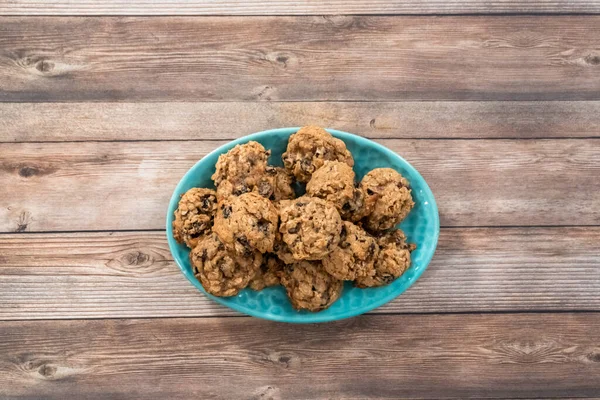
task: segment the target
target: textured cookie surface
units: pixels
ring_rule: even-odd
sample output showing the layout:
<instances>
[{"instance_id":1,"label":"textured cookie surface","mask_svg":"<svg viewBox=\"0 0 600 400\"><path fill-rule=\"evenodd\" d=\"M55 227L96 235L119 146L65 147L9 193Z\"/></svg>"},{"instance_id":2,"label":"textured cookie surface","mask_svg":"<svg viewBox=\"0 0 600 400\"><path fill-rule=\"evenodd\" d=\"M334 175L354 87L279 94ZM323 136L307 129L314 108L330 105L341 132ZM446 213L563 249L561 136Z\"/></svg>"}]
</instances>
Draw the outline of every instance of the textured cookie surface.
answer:
<instances>
[{"instance_id":1,"label":"textured cookie surface","mask_svg":"<svg viewBox=\"0 0 600 400\"><path fill-rule=\"evenodd\" d=\"M217 189L217 195L219 200L232 196L238 196L244 193L251 192L260 192L262 196L269 197L273 190L266 178L266 173L268 158L270 154L262 145L253 141L241 145L237 145L226 153L219 156L218 160L215 166L216 170L212 177Z\"/></svg>"},{"instance_id":2,"label":"textured cookie surface","mask_svg":"<svg viewBox=\"0 0 600 400\"><path fill-rule=\"evenodd\" d=\"M365 204L369 212L365 219L365 226L372 231L379 231L389 229L393 227L404 219L413 208L414 204L409 186L409 182L396 171L390 168L377 168L367 173L363 178L360 185L365 194Z\"/></svg>"},{"instance_id":3,"label":"textured cookie surface","mask_svg":"<svg viewBox=\"0 0 600 400\"><path fill-rule=\"evenodd\" d=\"M240 254L250 253L255 250L263 253L272 251L276 238L278 222L278 211L269 200L253 192L249 192L236 197L230 197L219 202L214 224L214 231L225 245L233 249Z\"/></svg>"},{"instance_id":4,"label":"textured cookie surface","mask_svg":"<svg viewBox=\"0 0 600 400\"><path fill-rule=\"evenodd\" d=\"M286 151L282 156L285 168L293 174L299 182L308 182L315 171L322 166L325 161L341 161L353 167L354 161L344 142L334 137L324 129L316 126L305 126L290 136Z\"/></svg>"},{"instance_id":5,"label":"textured cookie surface","mask_svg":"<svg viewBox=\"0 0 600 400\"><path fill-rule=\"evenodd\" d=\"M173 237L180 243L185 243L188 247L193 248L197 243L199 238L211 230L217 206L216 194L214 190L202 188L192 188L182 195L177 208L174 214L173 229Z\"/></svg>"},{"instance_id":6,"label":"textured cookie surface","mask_svg":"<svg viewBox=\"0 0 600 400\"><path fill-rule=\"evenodd\" d=\"M256 274L262 262L262 255L257 251L244 255L240 255L226 248L226 247L215 234L210 234L201 237L196 246L190 253L190 260L194 274L207 292L216 296L226 297L236 295L241 289L245 288Z\"/></svg>"},{"instance_id":7,"label":"textured cookie surface","mask_svg":"<svg viewBox=\"0 0 600 400\"><path fill-rule=\"evenodd\" d=\"M296 195L292 186L294 180L293 176L288 173L288 171L283 168L279 167L268 166L266 169L266 176L263 181L269 183L262 191L258 191L261 196L266 197L275 202L283 200L293 199Z\"/></svg>"},{"instance_id":8,"label":"textured cookie surface","mask_svg":"<svg viewBox=\"0 0 600 400\"><path fill-rule=\"evenodd\" d=\"M417 247L413 244L407 244L403 230L397 229L383 234L377 240L380 249L374 265L375 275L364 277L357 277L356 286L364 288L367 287L374 287L387 285L400 276L411 266L411 252Z\"/></svg>"},{"instance_id":9,"label":"textured cookie surface","mask_svg":"<svg viewBox=\"0 0 600 400\"><path fill-rule=\"evenodd\" d=\"M327 308L339 298L343 286L343 282L326 273L321 263L317 261L302 261L298 263L285 266L281 281L294 308L299 309L305 309L311 311L320 311Z\"/></svg>"},{"instance_id":10,"label":"textured cookie surface","mask_svg":"<svg viewBox=\"0 0 600 400\"><path fill-rule=\"evenodd\" d=\"M339 242L342 220L336 208L330 203L319 198L303 196L297 199L280 202L279 212L281 221L279 230L283 241L287 246L293 257L297 260L316 260L321 259L331 252Z\"/></svg>"},{"instance_id":11,"label":"textured cookie surface","mask_svg":"<svg viewBox=\"0 0 600 400\"><path fill-rule=\"evenodd\" d=\"M250 281L249 286L252 290L258 291L268 287L276 285L280 283L280 276L282 272L284 264L278 257L270 253L268 253L263 256L263 261L254 278Z\"/></svg>"},{"instance_id":12,"label":"textured cookie surface","mask_svg":"<svg viewBox=\"0 0 600 400\"><path fill-rule=\"evenodd\" d=\"M369 278L375 275L375 270L374 265L379 252L379 247L374 237L368 234L361 228L348 221L344 221L338 246L322 260L326 272L338 279L352 281L358 278L364 279Z\"/></svg>"},{"instance_id":13,"label":"textured cookie surface","mask_svg":"<svg viewBox=\"0 0 600 400\"><path fill-rule=\"evenodd\" d=\"M313 173L311 178L306 187L306 191L308 195L321 198L330 202L336 207L343 219L348 220L358 220L364 216L364 197L362 189L355 187L355 174L352 168L348 164L337 161L325 161L323 165Z\"/></svg>"}]
</instances>

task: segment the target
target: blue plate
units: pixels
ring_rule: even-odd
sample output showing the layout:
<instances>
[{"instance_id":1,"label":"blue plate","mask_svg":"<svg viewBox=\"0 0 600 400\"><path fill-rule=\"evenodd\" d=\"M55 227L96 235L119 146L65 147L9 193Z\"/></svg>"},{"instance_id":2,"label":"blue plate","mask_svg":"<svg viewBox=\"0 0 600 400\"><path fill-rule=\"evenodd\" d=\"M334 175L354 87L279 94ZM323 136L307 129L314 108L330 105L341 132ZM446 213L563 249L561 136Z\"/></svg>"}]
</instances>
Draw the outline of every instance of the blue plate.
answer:
<instances>
[{"instance_id":1,"label":"blue plate","mask_svg":"<svg viewBox=\"0 0 600 400\"><path fill-rule=\"evenodd\" d=\"M240 138L218 148L199 161L186 173L177 186L170 200L166 222L167 238L172 255L183 273L193 285L213 300L240 312L256 317L277 321L296 323L311 323L332 321L359 315L385 304L401 294L413 284L424 271L432 258L436 248L439 234L439 216L434 196L424 179L409 163L392 151L372 141L349 133L328 129L332 135L344 141L354 158L355 162L354 169L359 180L370 170L381 167L391 167L408 179L411 185L415 206L406 219L400 224L400 228L405 232L409 242L416 243L418 248L412 253L412 265L403 275L385 287L362 289L356 288L346 281L342 295L329 309L316 313L294 310L288 300L284 289L280 286L267 288L257 292L250 289L243 289L237 296L225 298L208 295L193 274L188 257L190 249L174 240L172 232L173 215L181 195L193 187L202 187L215 188L211 179L219 155L228 151L236 145L245 143L252 140L260 143L266 148L272 150L270 161L272 165L282 166L281 154L285 151L289 136L300 128L283 128L260 132ZM194 304L186 304L188 308Z\"/></svg>"}]
</instances>

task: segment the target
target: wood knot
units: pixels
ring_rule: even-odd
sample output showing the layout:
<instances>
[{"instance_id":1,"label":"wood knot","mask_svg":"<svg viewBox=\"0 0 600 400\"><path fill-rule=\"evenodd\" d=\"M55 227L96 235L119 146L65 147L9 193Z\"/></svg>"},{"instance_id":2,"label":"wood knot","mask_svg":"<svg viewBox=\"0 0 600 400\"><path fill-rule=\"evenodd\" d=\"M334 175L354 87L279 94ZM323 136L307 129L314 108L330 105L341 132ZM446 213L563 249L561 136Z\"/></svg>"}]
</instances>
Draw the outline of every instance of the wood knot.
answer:
<instances>
[{"instance_id":1,"label":"wood knot","mask_svg":"<svg viewBox=\"0 0 600 400\"><path fill-rule=\"evenodd\" d=\"M288 365L291 359L291 357L289 356L284 355L280 356L278 360L280 363Z\"/></svg>"},{"instance_id":2,"label":"wood knot","mask_svg":"<svg viewBox=\"0 0 600 400\"><path fill-rule=\"evenodd\" d=\"M41 59L43 60L39 60L35 65L35 68L39 71L43 73L47 73L53 70L54 68L54 63L51 62L47 60Z\"/></svg>"},{"instance_id":3,"label":"wood knot","mask_svg":"<svg viewBox=\"0 0 600 400\"><path fill-rule=\"evenodd\" d=\"M258 100L265 100L269 101L272 100L272 94L274 94L275 90L273 87L267 85L259 89L257 94Z\"/></svg>"},{"instance_id":4,"label":"wood knot","mask_svg":"<svg viewBox=\"0 0 600 400\"><path fill-rule=\"evenodd\" d=\"M272 363L279 366L281 368L287 369L292 368L298 365L299 359L292 356L293 355L282 353L284 354L280 354L276 353L269 355L268 360Z\"/></svg>"},{"instance_id":5,"label":"wood knot","mask_svg":"<svg viewBox=\"0 0 600 400\"><path fill-rule=\"evenodd\" d=\"M265 59L273 65L283 69L297 65L298 61L295 55L291 53L275 52L265 54Z\"/></svg>"},{"instance_id":6,"label":"wood knot","mask_svg":"<svg viewBox=\"0 0 600 400\"><path fill-rule=\"evenodd\" d=\"M371 128L375 129L376 127L376 119L371 119L369 124Z\"/></svg>"},{"instance_id":7,"label":"wood knot","mask_svg":"<svg viewBox=\"0 0 600 400\"><path fill-rule=\"evenodd\" d=\"M124 257L124 259L128 265L137 266L147 263L150 259L150 256L144 253L139 251L136 251L131 253L127 253Z\"/></svg>"},{"instance_id":8,"label":"wood knot","mask_svg":"<svg viewBox=\"0 0 600 400\"><path fill-rule=\"evenodd\" d=\"M39 174L39 170L35 167L27 166L22 166L18 171L18 173L21 177L28 178Z\"/></svg>"},{"instance_id":9,"label":"wood knot","mask_svg":"<svg viewBox=\"0 0 600 400\"><path fill-rule=\"evenodd\" d=\"M138 250L133 250L120 252L105 263L106 267L123 274L138 276L148 274L154 274L161 271L167 265L167 261L159 254L154 255L152 252L148 253Z\"/></svg>"},{"instance_id":10,"label":"wood knot","mask_svg":"<svg viewBox=\"0 0 600 400\"><path fill-rule=\"evenodd\" d=\"M276 387L272 386L262 387L258 388L254 396L251 397L251 399L262 400L277 400L281 399L280 389Z\"/></svg>"},{"instance_id":11,"label":"wood knot","mask_svg":"<svg viewBox=\"0 0 600 400\"><path fill-rule=\"evenodd\" d=\"M56 374L57 370L57 368L53 366L46 364L44 364L39 367L38 372L39 374L45 378L51 378Z\"/></svg>"},{"instance_id":12,"label":"wood knot","mask_svg":"<svg viewBox=\"0 0 600 400\"><path fill-rule=\"evenodd\" d=\"M21 177L26 178L30 178L34 176L40 176L49 175L57 171L58 169L48 164L28 165L24 163L0 163L0 170L2 170L19 175Z\"/></svg>"},{"instance_id":13,"label":"wood knot","mask_svg":"<svg viewBox=\"0 0 600 400\"><path fill-rule=\"evenodd\" d=\"M598 55L588 54L584 59L584 60L587 64L594 65L600 65L600 55Z\"/></svg>"},{"instance_id":14,"label":"wood knot","mask_svg":"<svg viewBox=\"0 0 600 400\"><path fill-rule=\"evenodd\" d=\"M28 226L29 223L32 218L31 219L31 215L28 211L24 211L19 214L19 217L17 221L17 228L16 226L15 232L23 232L27 230Z\"/></svg>"},{"instance_id":15,"label":"wood knot","mask_svg":"<svg viewBox=\"0 0 600 400\"><path fill-rule=\"evenodd\" d=\"M19 64L25 67L30 67L35 64L35 61L33 57L31 56L26 56L17 61L19 62Z\"/></svg>"},{"instance_id":16,"label":"wood knot","mask_svg":"<svg viewBox=\"0 0 600 400\"><path fill-rule=\"evenodd\" d=\"M600 353L597 353L593 352L586 355L587 359L591 361L591 362L600 363Z\"/></svg>"}]
</instances>

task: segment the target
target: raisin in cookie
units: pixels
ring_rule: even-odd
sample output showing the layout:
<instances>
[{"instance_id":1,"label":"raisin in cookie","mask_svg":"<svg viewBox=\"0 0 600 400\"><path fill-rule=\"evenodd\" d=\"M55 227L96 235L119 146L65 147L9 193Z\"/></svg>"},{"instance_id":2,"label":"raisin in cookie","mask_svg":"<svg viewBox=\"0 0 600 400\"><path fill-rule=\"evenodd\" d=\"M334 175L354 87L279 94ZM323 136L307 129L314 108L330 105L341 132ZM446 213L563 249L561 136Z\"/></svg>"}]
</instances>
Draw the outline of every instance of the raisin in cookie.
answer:
<instances>
[{"instance_id":1,"label":"raisin in cookie","mask_svg":"<svg viewBox=\"0 0 600 400\"><path fill-rule=\"evenodd\" d=\"M340 161L345 163L352 167L355 164L351 154L347 149L343 141L334 137L324 129L316 126L306 126L290 136L287 147L287 150L282 156L285 168L293 174L299 182L308 182L315 171L323 165L324 161L328 160L335 161Z\"/></svg>"},{"instance_id":2,"label":"raisin in cookie","mask_svg":"<svg viewBox=\"0 0 600 400\"><path fill-rule=\"evenodd\" d=\"M272 193L272 189L269 184L265 179L268 158L270 154L262 145L254 141L251 141L241 145L237 145L226 153L219 156L218 160L215 166L217 171L211 176L217 188L217 195L219 200L232 196L238 196L244 193L255 191L260 191L265 192L267 197Z\"/></svg>"},{"instance_id":3,"label":"raisin in cookie","mask_svg":"<svg viewBox=\"0 0 600 400\"><path fill-rule=\"evenodd\" d=\"M254 278L250 281L249 286L252 289L258 291L270 286L276 285L280 283L280 275L284 265L281 260L271 253L268 253L263 256L263 261Z\"/></svg>"},{"instance_id":4,"label":"raisin in cookie","mask_svg":"<svg viewBox=\"0 0 600 400\"><path fill-rule=\"evenodd\" d=\"M339 242L342 221L337 209L330 203L320 198L303 196L295 200L281 201L279 209L281 222L279 230L282 236L282 240L288 247L293 257L297 260L317 260L321 259L331 252Z\"/></svg>"},{"instance_id":5,"label":"raisin in cookie","mask_svg":"<svg viewBox=\"0 0 600 400\"><path fill-rule=\"evenodd\" d=\"M172 224L173 228L173 237L180 243L185 243L189 248L194 248L197 243L200 236L209 232L212 227L217 205L216 194L214 190L202 188L192 188L182 195L177 208L174 214L175 218Z\"/></svg>"},{"instance_id":6,"label":"raisin in cookie","mask_svg":"<svg viewBox=\"0 0 600 400\"><path fill-rule=\"evenodd\" d=\"M327 273L340 280L354 280L358 278L365 279L369 278L375 275L375 271L374 264L379 252L379 247L375 239L359 227L350 222L344 221L339 244L336 248L322 260L325 269Z\"/></svg>"},{"instance_id":7,"label":"raisin in cookie","mask_svg":"<svg viewBox=\"0 0 600 400\"><path fill-rule=\"evenodd\" d=\"M276 237L278 221L278 211L269 200L253 192L249 192L237 197L233 197L220 201L217 210L213 230L225 244L240 254L250 253L254 250L264 253L273 251L273 247Z\"/></svg>"},{"instance_id":8,"label":"raisin in cookie","mask_svg":"<svg viewBox=\"0 0 600 400\"><path fill-rule=\"evenodd\" d=\"M262 260L262 256L259 252L255 251L245 255L240 255L232 251L227 249L215 234L209 234L201 237L196 246L190 253L190 259L194 274L207 292L213 295L224 297L236 295L241 289L245 288L256 274L260 267Z\"/></svg>"},{"instance_id":9,"label":"raisin in cookie","mask_svg":"<svg viewBox=\"0 0 600 400\"><path fill-rule=\"evenodd\" d=\"M314 172L306 187L307 194L314 197L318 197L331 202L339 210L342 219L349 220L360 220L364 215L364 195L362 189L355 187L355 174L352 168L348 164L337 161L325 161L323 165Z\"/></svg>"},{"instance_id":10,"label":"raisin in cookie","mask_svg":"<svg viewBox=\"0 0 600 400\"><path fill-rule=\"evenodd\" d=\"M374 265L375 273L373 276L365 277L357 277L355 284L361 288L382 286L388 284L400 276L410 267L411 261L411 253L416 247L415 245L406 243L406 238L402 230L398 229L393 231L382 234L377 240L380 249Z\"/></svg>"},{"instance_id":11,"label":"raisin in cookie","mask_svg":"<svg viewBox=\"0 0 600 400\"><path fill-rule=\"evenodd\" d=\"M365 225L369 230L376 231L384 230L392 228L406 217L413 207L414 204L409 187L409 182L396 171L390 168L379 168L373 170L366 174L362 180L360 185L365 194L365 203L369 213L365 218Z\"/></svg>"},{"instance_id":12,"label":"raisin in cookie","mask_svg":"<svg viewBox=\"0 0 600 400\"><path fill-rule=\"evenodd\" d=\"M320 261L302 261L295 264L286 265L281 276L281 283L285 287L288 296L293 307L299 310L304 309L315 312L326 309L338 299L342 290L343 282L326 273Z\"/></svg>"}]
</instances>

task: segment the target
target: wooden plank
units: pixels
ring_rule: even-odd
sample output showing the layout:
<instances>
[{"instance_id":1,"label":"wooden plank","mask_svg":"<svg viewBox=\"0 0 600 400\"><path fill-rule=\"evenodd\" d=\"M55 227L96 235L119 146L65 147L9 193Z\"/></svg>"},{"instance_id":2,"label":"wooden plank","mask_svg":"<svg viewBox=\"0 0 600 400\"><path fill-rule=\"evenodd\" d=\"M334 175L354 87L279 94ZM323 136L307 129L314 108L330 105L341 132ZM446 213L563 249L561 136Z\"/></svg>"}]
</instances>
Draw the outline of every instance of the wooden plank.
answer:
<instances>
[{"instance_id":1,"label":"wooden plank","mask_svg":"<svg viewBox=\"0 0 600 400\"><path fill-rule=\"evenodd\" d=\"M0 191L0 231L77 231L86 230L163 229L168 202L178 181L194 163L223 142L219 141L179 142L156 142L8 143L0 144L0 187L7 189ZM418 169L430 185L437 199L442 226L557 225L600 225L600 182L597 178L600 167L600 141L595 139L527 140L405 140L392 139L379 142L402 155Z\"/></svg>"},{"instance_id":2,"label":"wooden plank","mask_svg":"<svg viewBox=\"0 0 600 400\"><path fill-rule=\"evenodd\" d=\"M43 2L36 0L0 0L0 15L298 15L331 14L335 15L346 14L493 14L512 13L600 13L600 2L590 0L537 0L533 1L519 0L498 0L494 1L478 0L447 1L435 0L372 0L368 2L357 0L329 0L325 1L315 0L282 0L266 3L261 0L126 0L51 0Z\"/></svg>"},{"instance_id":3,"label":"wooden plank","mask_svg":"<svg viewBox=\"0 0 600 400\"><path fill-rule=\"evenodd\" d=\"M169 252L164 232L114 232L108 233L36 234L0 234L0 320L215 316L238 315L227 308L219 306L197 291L179 271ZM374 311L378 313L421 313L531 311L600 311L600 228L460 228L442 230L436 254L428 269L416 284L398 299Z\"/></svg>"},{"instance_id":4,"label":"wooden plank","mask_svg":"<svg viewBox=\"0 0 600 400\"><path fill-rule=\"evenodd\" d=\"M51 18L17 17L0 18L0 101L173 101L370 100L600 100L600 53L596 45L600 39L600 16L514 16L510 18L470 16L451 17L322 16L318 17L167 17L145 18L119 17L55 17Z\"/></svg>"},{"instance_id":5,"label":"wooden plank","mask_svg":"<svg viewBox=\"0 0 600 400\"><path fill-rule=\"evenodd\" d=\"M159 103L0 103L0 130L4 133L0 137L1 142L113 140L169 140L232 139L251 133L276 127L297 126L316 124L348 131L370 138L536 138L585 137L600 136L600 101L550 102L492 102L213 102L191 103L181 102Z\"/></svg>"},{"instance_id":6,"label":"wooden plank","mask_svg":"<svg viewBox=\"0 0 600 400\"><path fill-rule=\"evenodd\" d=\"M248 318L178 319L5 322L0 330L0 391L8 398L64 399L72 397L90 399L138 398L171 399L207 398L226 399L300 399L315 398L360 399L422 398L573 397L599 396L600 374L600 313L587 314L543 314L408 316L367 316L334 323L310 325L279 324Z\"/></svg>"}]
</instances>

